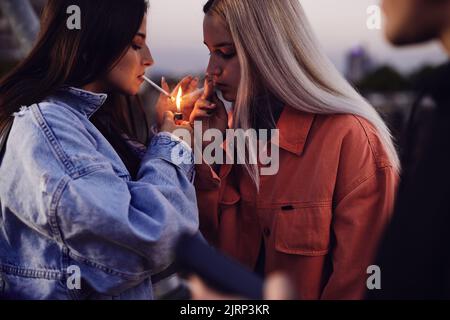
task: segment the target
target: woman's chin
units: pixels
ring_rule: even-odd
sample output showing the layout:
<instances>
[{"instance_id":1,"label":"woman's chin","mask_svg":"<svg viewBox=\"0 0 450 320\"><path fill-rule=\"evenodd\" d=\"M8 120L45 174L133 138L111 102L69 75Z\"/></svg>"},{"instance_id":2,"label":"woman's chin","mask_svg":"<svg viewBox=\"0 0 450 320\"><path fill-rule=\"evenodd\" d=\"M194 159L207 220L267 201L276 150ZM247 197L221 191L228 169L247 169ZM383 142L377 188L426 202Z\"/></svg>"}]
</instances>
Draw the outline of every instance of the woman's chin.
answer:
<instances>
[{"instance_id":1,"label":"woman's chin","mask_svg":"<svg viewBox=\"0 0 450 320\"><path fill-rule=\"evenodd\" d=\"M222 91L222 95L225 100L229 102L235 102L236 100L236 95L226 91Z\"/></svg>"},{"instance_id":2,"label":"woman's chin","mask_svg":"<svg viewBox=\"0 0 450 320\"><path fill-rule=\"evenodd\" d=\"M124 88L120 91L122 91L122 94L126 95L133 96L138 94L140 89L140 86L136 86L132 87Z\"/></svg>"}]
</instances>

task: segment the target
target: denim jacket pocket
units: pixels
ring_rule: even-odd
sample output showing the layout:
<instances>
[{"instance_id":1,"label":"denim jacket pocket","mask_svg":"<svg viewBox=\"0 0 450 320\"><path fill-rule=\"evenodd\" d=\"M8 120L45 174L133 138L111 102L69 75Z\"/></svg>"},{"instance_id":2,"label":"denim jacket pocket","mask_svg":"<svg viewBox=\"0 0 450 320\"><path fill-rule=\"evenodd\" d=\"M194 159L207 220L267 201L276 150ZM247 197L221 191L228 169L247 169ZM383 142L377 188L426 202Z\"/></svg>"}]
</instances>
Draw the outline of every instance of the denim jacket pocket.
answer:
<instances>
[{"instance_id":1,"label":"denim jacket pocket","mask_svg":"<svg viewBox=\"0 0 450 320\"><path fill-rule=\"evenodd\" d=\"M238 213L239 208L238 208L241 197L238 191L232 186L227 184L224 188L222 195L219 198L218 221L220 225L224 219L235 220Z\"/></svg>"},{"instance_id":2,"label":"denim jacket pocket","mask_svg":"<svg viewBox=\"0 0 450 320\"><path fill-rule=\"evenodd\" d=\"M238 191L232 186L228 184L224 187L224 188L223 192L220 198L219 203L221 206L230 206L235 204L238 203L241 198L241 197Z\"/></svg>"},{"instance_id":3,"label":"denim jacket pocket","mask_svg":"<svg viewBox=\"0 0 450 320\"><path fill-rule=\"evenodd\" d=\"M313 206L287 206L277 210L275 220L275 250L288 254L294 254L308 256L319 256L326 255L329 251L332 214L331 203L330 206L317 205Z\"/></svg>"}]
</instances>

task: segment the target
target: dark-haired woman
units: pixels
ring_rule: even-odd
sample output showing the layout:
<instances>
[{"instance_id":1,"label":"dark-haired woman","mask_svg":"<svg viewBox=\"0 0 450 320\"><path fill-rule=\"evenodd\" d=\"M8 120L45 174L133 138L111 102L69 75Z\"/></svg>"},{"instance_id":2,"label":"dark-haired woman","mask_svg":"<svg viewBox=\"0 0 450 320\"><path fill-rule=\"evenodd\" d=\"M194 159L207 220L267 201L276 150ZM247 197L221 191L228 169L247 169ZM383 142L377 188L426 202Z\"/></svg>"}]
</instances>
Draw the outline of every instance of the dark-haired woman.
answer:
<instances>
[{"instance_id":1,"label":"dark-haired woman","mask_svg":"<svg viewBox=\"0 0 450 320\"><path fill-rule=\"evenodd\" d=\"M22 63L0 82L0 130L9 134L1 154L0 179L0 297L15 299L149 299L153 298L151 276L165 269L171 262L171 248L180 232L197 232L198 223L193 176L192 151L189 145L170 134L177 128L170 113L166 114L158 133L152 138L133 179L131 174L112 146L90 120L91 116L102 107L109 95L135 95L143 81L142 76L153 61L145 42L147 2L143 0L49 0L44 10L39 38L32 52ZM72 5L79 5L82 25L80 30L70 30L66 28L67 8ZM184 159L173 159L174 147L177 156Z\"/></svg>"}]
</instances>

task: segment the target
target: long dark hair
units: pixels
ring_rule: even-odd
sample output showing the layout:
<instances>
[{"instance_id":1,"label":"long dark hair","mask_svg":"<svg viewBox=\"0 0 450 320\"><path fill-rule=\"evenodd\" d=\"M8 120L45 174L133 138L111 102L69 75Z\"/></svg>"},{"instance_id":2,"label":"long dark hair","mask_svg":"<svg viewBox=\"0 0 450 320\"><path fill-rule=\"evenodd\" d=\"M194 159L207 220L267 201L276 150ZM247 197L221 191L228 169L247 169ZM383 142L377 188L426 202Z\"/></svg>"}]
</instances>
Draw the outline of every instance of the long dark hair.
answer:
<instances>
[{"instance_id":1,"label":"long dark hair","mask_svg":"<svg viewBox=\"0 0 450 320\"><path fill-rule=\"evenodd\" d=\"M110 94L104 106L97 111L90 119L95 126L99 130L112 146L120 157L131 175L132 179L136 178L140 167L142 154L137 153L136 145L140 146L141 151L146 147L151 137L149 125L146 118L146 114L141 100L139 96L126 96L118 94Z\"/></svg>"},{"instance_id":2,"label":"long dark hair","mask_svg":"<svg viewBox=\"0 0 450 320\"><path fill-rule=\"evenodd\" d=\"M203 12L206 14L210 13L209 12L212 8L216 1L217 0L208 0L205 4L203 8Z\"/></svg>"},{"instance_id":3,"label":"long dark hair","mask_svg":"<svg viewBox=\"0 0 450 320\"><path fill-rule=\"evenodd\" d=\"M21 105L30 105L38 102L50 95L63 85L81 87L106 75L126 52L139 29L148 7L147 0L48 0L41 18L41 28L39 36L35 45L28 57L0 81L0 130L11 120L11 115L20 109ZM70 16L67 12L67 8L73 5L79 6L81 13L81 29L70 30L67 26L67 21Z\"/></svg>"}]
</instances>

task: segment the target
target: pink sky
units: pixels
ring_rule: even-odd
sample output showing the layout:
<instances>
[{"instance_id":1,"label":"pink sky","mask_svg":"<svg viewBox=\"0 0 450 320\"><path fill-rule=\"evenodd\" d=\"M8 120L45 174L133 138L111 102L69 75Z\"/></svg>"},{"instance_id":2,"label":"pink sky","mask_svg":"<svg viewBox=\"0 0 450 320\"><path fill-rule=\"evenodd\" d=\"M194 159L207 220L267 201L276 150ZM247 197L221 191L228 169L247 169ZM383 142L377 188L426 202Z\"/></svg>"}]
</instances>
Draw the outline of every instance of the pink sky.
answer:
<instances>
[{"instance_id":1,"label":"pink sky","mask_svg":"<svg viewBox=\"0 0 450 320\"><path fill-rule=\"evenodd\" d=\"M384 39L382 31L376 30L369 30L366 26L367 15L366 9L371 5L380 3L376 0L300 0L325 51L341 71L343 70L345 52L356 45L362 44L367 47L374 59L380 63L390 63L404 71L410 71L424 63L439 63L445 60L445 54L437 44L430 44L412 48L402 49L395 49L388 45ZM205 68L209 54L203 45L202 24L203 17L202 6L207 0L150 0L151 6L149 24L149 44L156 61L153 72L162 71L176 75L181 75L193 72L201 72Z\"/></svg>"}]
</instances>

